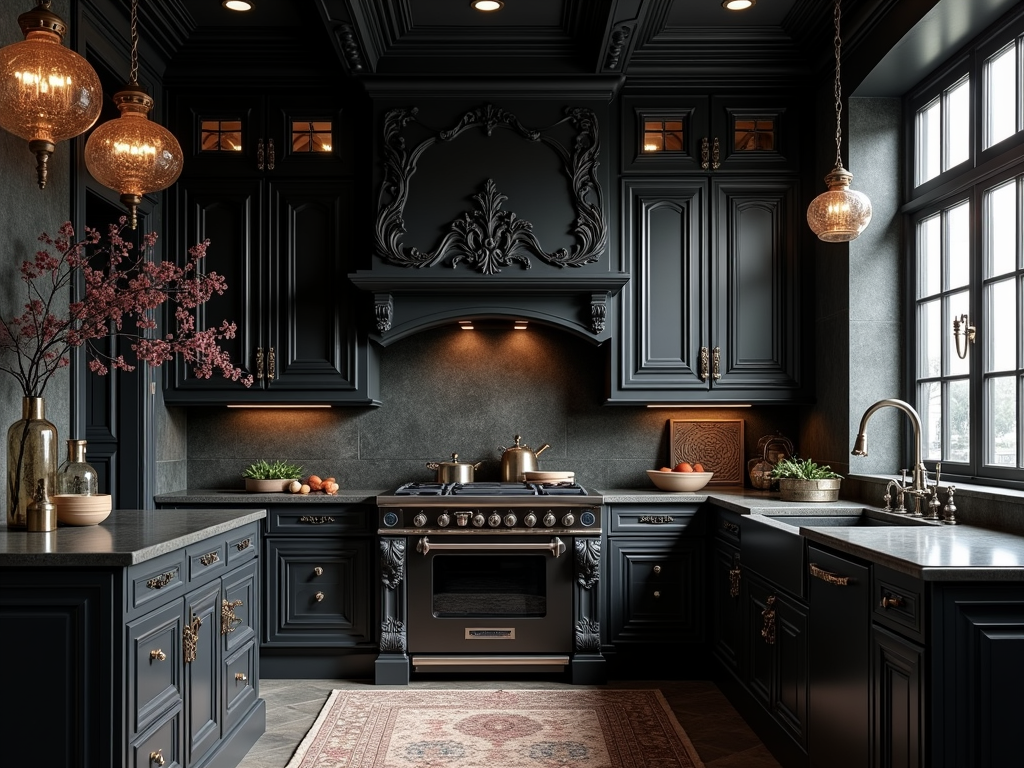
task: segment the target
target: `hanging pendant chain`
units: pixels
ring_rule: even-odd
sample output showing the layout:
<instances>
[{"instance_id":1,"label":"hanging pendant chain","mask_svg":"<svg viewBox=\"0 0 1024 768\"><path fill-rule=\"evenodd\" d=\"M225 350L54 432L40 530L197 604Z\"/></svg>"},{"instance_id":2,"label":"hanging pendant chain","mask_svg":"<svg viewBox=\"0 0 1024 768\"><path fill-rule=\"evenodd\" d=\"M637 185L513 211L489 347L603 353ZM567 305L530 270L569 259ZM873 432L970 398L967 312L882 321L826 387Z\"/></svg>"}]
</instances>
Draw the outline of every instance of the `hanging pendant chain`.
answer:
<instances>
[{"instance_id":1,"label":"hanging pendant chain","mask_svg":"<svg viewBox=\"0 0 1024 768\"><path fill-rule=\"evenodd\" d=\"M131 7L131 58L130 81L131 86L139 84L137 78L138 72L138 42L137 19L137 0L132 0Z\"/></svg>"},{"instance_id":2,"label":"hanging pendant chain","mask_svg":"<svg viewBox=\"0 0 1024 768\"><path fill-rule=\"evenodd\" d=\"M835 35L834 39L835 55L835 84L834 88L836 119L836 167L842 167L841 154L841 114L842 110L841 95L840 60L841 47L840 26L840 2L836 1L834 11L834 17Z\"/></svg>"}]
</instances>

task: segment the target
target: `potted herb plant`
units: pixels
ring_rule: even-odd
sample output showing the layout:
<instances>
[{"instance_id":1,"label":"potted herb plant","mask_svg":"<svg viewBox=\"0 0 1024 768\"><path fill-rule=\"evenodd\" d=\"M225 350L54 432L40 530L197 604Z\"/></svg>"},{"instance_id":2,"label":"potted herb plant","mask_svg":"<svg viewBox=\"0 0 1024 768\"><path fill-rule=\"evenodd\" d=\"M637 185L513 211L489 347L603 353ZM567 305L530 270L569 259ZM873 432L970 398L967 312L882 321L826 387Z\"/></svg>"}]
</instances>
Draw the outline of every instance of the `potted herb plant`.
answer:
<instances>
[{"instance_id":1,"label":"potted herb plant","mask_svg":"<svg viewBox=\"0 0 1024 768\"><path fill-rule=\"evenodd\" d=\"M836 473L827 465L819 465L811 459L783 458L773 467L771 478L778 480L781 501L808 501L817 502L837 500L842 476Z\"/></svg>"},{"instance_id":2,"label":"potted herb plant","mask_svg":"<svg viewBox=\"0 0 1024 768\"><path fill-rule=\"evenodd\" d=\"M285 492L291 482L299 479L303 473L302 467L286 462L280 461L268 462L261 459L250 465L241 475L245 480L246 490L252 492Z\"/></svg>"}]
</instances>

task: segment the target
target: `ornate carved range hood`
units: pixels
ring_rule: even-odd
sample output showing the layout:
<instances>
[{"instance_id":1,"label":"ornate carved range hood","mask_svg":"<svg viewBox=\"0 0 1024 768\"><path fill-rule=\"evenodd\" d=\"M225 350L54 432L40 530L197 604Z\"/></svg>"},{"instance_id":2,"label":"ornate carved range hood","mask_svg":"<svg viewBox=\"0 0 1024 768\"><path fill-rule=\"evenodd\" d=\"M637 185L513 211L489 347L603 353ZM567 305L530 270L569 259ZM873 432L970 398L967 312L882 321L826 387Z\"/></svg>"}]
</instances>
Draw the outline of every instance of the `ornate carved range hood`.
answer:
<instances>
[{"instance_id":1,"label":"ornate carved range hood","mask_svg":"<svg viewBox=\"0 0 1024 768\"><path fill-rule=\"evenodd\" d=\"M549 99L540 103L511 98L516 110L488 102L466 107L466 99L430 100L431 113L425 116L414 106L380 104L381 179L378 193L371 268L350 274L353 283L374 295L374 339L384 346L419 331L460 320L505 317L537 321L562 328L598 344L610 337L610 299L630 278L621 258L613 265L602 181L606 174L599 128L608 102L579 101L569 105Z\"/></svg>"}]
</instances>

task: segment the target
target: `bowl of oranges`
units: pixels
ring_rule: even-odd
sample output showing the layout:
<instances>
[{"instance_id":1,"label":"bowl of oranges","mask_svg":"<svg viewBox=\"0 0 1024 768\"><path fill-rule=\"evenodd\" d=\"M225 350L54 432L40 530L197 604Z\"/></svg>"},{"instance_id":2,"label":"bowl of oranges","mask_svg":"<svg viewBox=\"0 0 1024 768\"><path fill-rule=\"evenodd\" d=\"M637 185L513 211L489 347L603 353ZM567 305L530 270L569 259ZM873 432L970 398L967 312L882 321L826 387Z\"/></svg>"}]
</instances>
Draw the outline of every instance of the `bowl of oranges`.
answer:
<instances>
[{"instance_id":1,"label":"bowl of oranges","mask_svg":"<svg viewBox=\"0 0 1024 768\"><path fill-rule=\"evenodd\" d=\"M663 467L657 470L647 470L647 474L656 487L662 490L677 492L693 492L702 489L711 479L714 473L706 470L700 462L693 463L682 461L674 467Z\"/></svg>"}]
</instances>

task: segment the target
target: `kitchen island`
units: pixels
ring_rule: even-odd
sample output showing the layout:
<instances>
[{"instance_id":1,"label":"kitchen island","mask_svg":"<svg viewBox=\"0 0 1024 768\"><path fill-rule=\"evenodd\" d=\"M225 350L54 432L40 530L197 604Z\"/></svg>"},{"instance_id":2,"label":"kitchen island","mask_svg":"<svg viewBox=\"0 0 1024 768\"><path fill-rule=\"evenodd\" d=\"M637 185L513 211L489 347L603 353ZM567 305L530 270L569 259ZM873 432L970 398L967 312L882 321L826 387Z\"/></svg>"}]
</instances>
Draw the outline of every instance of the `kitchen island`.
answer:
<instances>
[{"instance_id":1,"label":"kitchen island","mask_svg":"<svg viewBox=\"0 0 1024 768\"><path fill-rule=\"evenodd\" d=\"M265 730L265 705L259 694L257 639L259 634L258 583L261 509L234 510L221 508L178 512L115 510L99 526L63 527L48 533L0 530L0 650L5 660L4 682L10 705L0 723L5 763L13 765L147 768L164 764L199 768L236 765Z\"/></svg>"}]
</instances>

